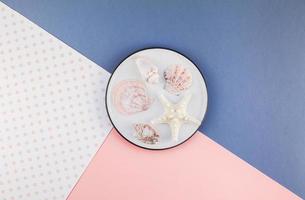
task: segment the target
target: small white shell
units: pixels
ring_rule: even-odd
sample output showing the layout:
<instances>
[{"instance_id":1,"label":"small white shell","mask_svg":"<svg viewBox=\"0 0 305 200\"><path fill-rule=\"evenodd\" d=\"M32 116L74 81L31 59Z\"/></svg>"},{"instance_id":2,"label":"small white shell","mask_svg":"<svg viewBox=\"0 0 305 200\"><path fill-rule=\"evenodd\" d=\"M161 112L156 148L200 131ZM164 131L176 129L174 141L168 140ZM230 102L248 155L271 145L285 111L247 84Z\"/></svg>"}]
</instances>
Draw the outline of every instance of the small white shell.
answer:
<instances>
[{"instance_id":1,"label":"small white shell","mask_svg":"<svg viewBox=\"0 0 305 200\"><path fill-rule=\"evenodd\" d=\"M159 135L157 131L151 126L148 124L140 123L136 123L138 124L134 124L135 133L134 135L136 138L144 143L149 144L155 144L157 143L159 139Z\"/></svg>"},{"instance_id":2,"label":"small white shell","mask_svg":"<svg viewBox=\"0 0 305 200\"><path fill-rule=\"evenodd\" d=\"M143 57L144 56L140 56L135 59L136 64L141 75L146 82L151 84L155 84L159 82L159 74L158 69L152 62L152 61L147 58Z\"/></svg>"},{"instance_id":3,"label":"small white shell","mask_svg":"<svg viewBox=\"0 0 305 200\"><path fill-rule=\"evenodd\" d=\"M166 82L165 87L165 89L169 92L174 94L178 94L187 89L191 86L192 82L192 75L190 71L186 68L183 67L179 65L175 65L170 67L169 67L165 70L164 74L164 78Z\"/></svg>"},{"instance_id":4,"label":"small white shell","mask_svg":"<svg viewBox=\"0 0 305 200\"><path fill-rule=\"evenodd\" d=\"M153 99L149 96L146 88L143 82L135 80L124 80L120 82L113 88L112 95L114 106L120 113L127 115L129 115L148 110L153 102Z\"/></svg>"}]
</instances>

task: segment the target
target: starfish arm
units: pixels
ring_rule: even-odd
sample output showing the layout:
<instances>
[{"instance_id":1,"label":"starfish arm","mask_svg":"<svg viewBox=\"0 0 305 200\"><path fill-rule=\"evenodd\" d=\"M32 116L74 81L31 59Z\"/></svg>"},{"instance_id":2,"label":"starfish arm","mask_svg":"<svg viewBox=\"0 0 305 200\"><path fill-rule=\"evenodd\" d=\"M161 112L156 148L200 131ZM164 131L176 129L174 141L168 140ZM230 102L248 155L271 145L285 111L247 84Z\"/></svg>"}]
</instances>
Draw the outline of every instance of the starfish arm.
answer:
<instances>
[{"instance_id":1,"label":"starfish arm","mask_svg":"<svg viewBox=\"0 0 305 200\"><path fill-rule=\"evenodd\" d=\"M178 141L179 133L181 125L181 121L176 119L175 119L173 120L172 120L169 124L171 131L172 138L174 141Z\"/></svg>"},{"instance_id":2,"label":"starfish arm","mask_svg":"<svg viewBox=\"0 0 305 200\"><path fill-rule=\"evenodd\" d=\"M186 110L188 104L192 96L189 92L188 94L186 94L178 104L178 108L179 107L184 110Z\"/></svg>"},{"instance_id":3,"label":"starfish arm","mask_svg":"<svg viewBox=\"0 0 305 200\"><path fill-rule=\"evenodd\" d=\"M155 119L151 120L151 123L154 124L167 123L167 121L164 116L164 115L161 116Z\"/></svg>"},{"instance_id":4,"label":"starfish arm","mask_svg":"<svg viewBox=\"0 0 305 200\"><path fill-rule=\"evenodd\" d=\"M162 94L159 96L160 101L164 108L164 109L169 107L173 104L171 102L167 100L165 96Z\"/></svg>"},{"instance_id":5,"label":"starfish arm","mask_svg":"<svg viewBox=\"0 0 305 200\"><path fill-rule=\"evenodd\" d=\"M191 116L187 114L184 118L184 121L191 122L197 125L200 125L202 123L194 117Z\"/></svg>"}]
</instances>

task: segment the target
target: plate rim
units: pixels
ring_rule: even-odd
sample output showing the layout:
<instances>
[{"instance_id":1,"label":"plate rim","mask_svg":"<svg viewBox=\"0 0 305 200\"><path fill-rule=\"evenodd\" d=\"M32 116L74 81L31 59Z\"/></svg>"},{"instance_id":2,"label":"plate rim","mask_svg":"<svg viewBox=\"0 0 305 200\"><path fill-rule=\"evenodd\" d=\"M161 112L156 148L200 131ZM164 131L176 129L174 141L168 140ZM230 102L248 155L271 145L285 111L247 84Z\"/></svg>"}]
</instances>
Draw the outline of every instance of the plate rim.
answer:
<instances>
[{"instance_id":1,"label":"plate rim","mask_svg":"<svg viewBox=\"0 0 305 200\"><path fill-rule=\"evenodd\" d=\"M206 117L206 115L208 111L208 105L209 99L207 82L205 77L200 69L194 61L192 60L187 56L179 51L172 49L168 47L156 46L151 46L149 47L145 47L137 50L130 53L122 59L114 69L109 78L108 81L105 91L105 104L107 115L113 127L116 131L120 135L127 141L135 146L139 147L146 150L157 151L159 151L171 149L181 145L186 142L196 134ZM201 121L201 123L195 131L186 139L175 145L163 148L151 148L139 145L131 141L120 132L115 125L112 120L109 112L107 103L108 89L113 75L121 64L128 58L133 55L142 51L147 50L151 50L154 49L160 49L172 51L183 56L191 62L197 69L201 75L205 84L206 91L207 97L206 110Z\"/></svg>"}]
</instances>

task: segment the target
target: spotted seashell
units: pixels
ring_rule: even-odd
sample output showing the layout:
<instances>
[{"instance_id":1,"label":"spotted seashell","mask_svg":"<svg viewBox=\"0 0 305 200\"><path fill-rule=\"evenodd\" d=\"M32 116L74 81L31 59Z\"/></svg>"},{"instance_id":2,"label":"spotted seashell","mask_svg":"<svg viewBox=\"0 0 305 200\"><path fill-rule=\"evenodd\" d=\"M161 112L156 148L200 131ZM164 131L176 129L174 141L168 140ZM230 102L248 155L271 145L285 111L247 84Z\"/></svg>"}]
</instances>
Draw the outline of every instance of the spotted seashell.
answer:
<instances>
[{"instance_id":1,"label":"spotted seashell","mask_svg":"<svg viewBox=\"0 0 305 200\"><path fill-rule=\"evenodd\" d=\"M191 72L187 69L179 65L176 65L169 67L165 70L164 74L164 78L166 83L165 85L165 89L169 92L174 94L178 94L187 89L191 86L192 82L192 76Z\"/></svg>"},{"instance_id":2,"label":"spotted seashell","mask_svg":"<svg viewBox=\"0 0 305 200\"><path fill-rule=\"evenodd\" d=\"M114 87L112 94L114 106L120 113L127 115L129 115L144 111L149 109L153 101L153 99L149 96L146 88L143 82L135 80L124 80L120 82Z\"/></svg>"},{"instance_id":3,"label":"spotted seashell","mask_svg":"<svg viewBox=\"0 0 305 200\"><path fill-rule=\"evenodd\" d=\"M151 126L148 124L140 123L138 123L134 125L135 133L134 135L136 138L144 143L149 144L155 144L157 143L159 139L159 135L157 131Z\"/></svg>"},{"instance_id":4,"label":"spotted seashell","mask_svg":"<svg viewBox=\"0 0 305 200\"><path fill-rule=\"evenodd\" d=\"M158 69L152 62L152 61L147 58L143 57L144 56L140 56L135 59L136 64L141 75L146 82L151 84L155 84L159 82L159 74Z\"/></svg>"}]
</instances>

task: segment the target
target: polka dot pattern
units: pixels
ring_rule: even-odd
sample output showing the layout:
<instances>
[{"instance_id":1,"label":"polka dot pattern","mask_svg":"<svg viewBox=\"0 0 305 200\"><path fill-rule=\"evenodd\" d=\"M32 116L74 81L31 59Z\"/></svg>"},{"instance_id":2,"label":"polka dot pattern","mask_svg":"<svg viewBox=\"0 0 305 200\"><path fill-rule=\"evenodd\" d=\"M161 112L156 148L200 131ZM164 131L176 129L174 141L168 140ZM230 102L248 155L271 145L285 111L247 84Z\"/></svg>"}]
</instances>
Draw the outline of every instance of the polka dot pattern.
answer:
<instances>
[{"instance_id":1,"label":"polka dot pattern","mask_svg":"<svg viewBox=\"0 0 305 200\"><path fill-rule=\"evenodd\" d=\"M105 89L109 76L107 72L71 48L2 3L0 3L0 200L64 200L72 189L110 130L111 125L106 114L104 98L105 94Z\"/></svg>"}]
</instances>

